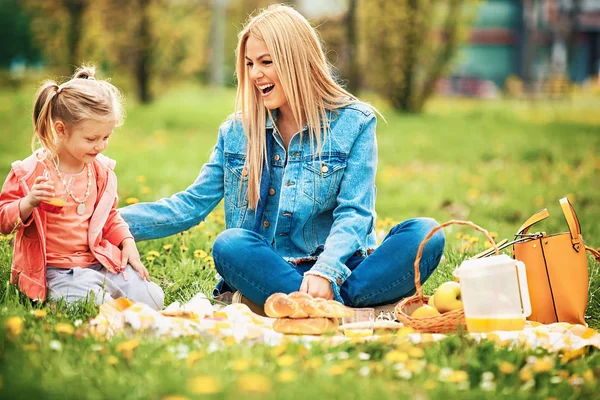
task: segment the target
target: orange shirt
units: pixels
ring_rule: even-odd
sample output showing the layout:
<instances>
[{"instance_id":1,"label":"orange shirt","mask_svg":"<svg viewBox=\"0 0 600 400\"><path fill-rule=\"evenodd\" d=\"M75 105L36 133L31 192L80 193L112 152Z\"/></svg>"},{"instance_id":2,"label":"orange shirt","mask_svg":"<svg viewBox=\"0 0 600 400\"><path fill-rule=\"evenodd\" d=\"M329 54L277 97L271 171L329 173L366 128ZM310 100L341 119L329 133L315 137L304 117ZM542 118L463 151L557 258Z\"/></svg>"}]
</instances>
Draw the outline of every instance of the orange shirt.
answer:
<instances>
[{"instance_id":1,"label":"orange shirt","mask_svg":"<svg viewBox=\"0 0 600 400\"><path fill-rule=\"evenodd\" d=\"M91 252L88 239L89 222L94 210L97 197L97 189L95 172L92 167L92 181L89 195L85 201L85 211L83 215L79 215L76 211L79 204L69 195L60 215L47 212L46 255L46 264L52 266L63 268L86 267L99 263ZM71 191L75 197L81 200L85 197L88 181L88 171L86 166L80 173L71 175L62 173L66 181L72 176ZM50 179L58 181L55 170Z\"/></svg>"}]
</instances>

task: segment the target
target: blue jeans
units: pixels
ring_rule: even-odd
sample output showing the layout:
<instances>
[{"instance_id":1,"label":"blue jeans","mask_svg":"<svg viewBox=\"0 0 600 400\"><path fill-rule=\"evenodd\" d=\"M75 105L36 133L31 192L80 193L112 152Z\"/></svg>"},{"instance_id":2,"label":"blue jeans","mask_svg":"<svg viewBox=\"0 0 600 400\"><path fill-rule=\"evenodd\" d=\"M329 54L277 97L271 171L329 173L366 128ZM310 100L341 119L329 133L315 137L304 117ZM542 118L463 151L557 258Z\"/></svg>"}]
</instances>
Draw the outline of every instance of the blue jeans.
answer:
<instances>
[{"instance_id":1,"label":"blue jeans","mask_svg":"<svg viewBox=\"0 0 600 400\"><path fill-rule=\"evenodd\" d=\"M415 292L414 275L414 263L419 246L427 234L438 224L435 220L427 218L415 218L403 222L392 228L380 246L370 255L366 257L356 255L349 258L346 264L352 273L341 286L340 295L345 304L352 307L373 306L395 302ZM263 304L270 295L277 292L288 293L299 290L305 272L311 268L314 262L306 262L298 265L285 261L267 241L264 237L252 231L233 227L221 233L214 242L213 253L216 268L223 279L225 284L240 291L245 296L257 304ZM425 281L433 272L439 263L445 246L445 237L441 230L435 233L425 246L420 264L421 282Z\"/></svg>"}]
</instances>

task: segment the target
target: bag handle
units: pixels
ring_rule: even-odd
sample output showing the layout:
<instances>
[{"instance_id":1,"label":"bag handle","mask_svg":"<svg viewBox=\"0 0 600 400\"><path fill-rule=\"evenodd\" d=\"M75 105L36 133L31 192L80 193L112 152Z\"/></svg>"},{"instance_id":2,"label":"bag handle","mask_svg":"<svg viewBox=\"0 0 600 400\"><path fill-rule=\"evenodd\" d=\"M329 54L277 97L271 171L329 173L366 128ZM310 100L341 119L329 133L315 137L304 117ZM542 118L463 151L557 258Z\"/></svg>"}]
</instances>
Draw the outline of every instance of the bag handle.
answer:
<instances>
[{"instance_id":1,"label":"bag handle","mask_svg":"<svg viewBox=\"0 0 600 400\"><path fill-rule=\"evenodd\" d=\"M532 226L537 223L549 217L549 211L545 208L540 210L528 219L523 224L518 230L515 236L525 235Z\"/></svg>"},{"instance_id":2,"label":"bag handle","mask_svg":"<svg viewBox=\"0 0 600 400\"><path fill-rule=\"evenodd\" d=\"M420 266L419 266L422 256L423 250L426 244L436 232L450 225L462 225L469 226L484 234L488 240L492 245L492 249L498 255L500 254L499 250L494 240L491 236L488 231L470 221L454 220L449 221L441 224L433 228L423 240L420 245L417 252L416 258L414 262L415 276L414 280L416 292L414 296L418 296L420 300L418 304L423 305L423 293L420 278Z\"/></svg>"},{"instance_id":3,"label":"bag handle","mask_svg":"<svg viewBox=\"0 0 600 400\"><path fill-rule=\"evenodd\" d=\"M587 246L585 246L585 249L590 252L597 262L600 263L600 252L599 252L591 247Z\"/></svg>"},{"instance_id":4,"label":"bag handle","mask_svg":"<svg viewBox=\"0 0 600 400\"><path fill-rule=\"evenodd\" d=\"M581 230L579 221L575 212L572 206L567 197L565 197L560 199L560 205L568 225L571 237L572 244L574 249L578 252L581 248L582 243L581 234Z\"/></svg>"}]
</instances>

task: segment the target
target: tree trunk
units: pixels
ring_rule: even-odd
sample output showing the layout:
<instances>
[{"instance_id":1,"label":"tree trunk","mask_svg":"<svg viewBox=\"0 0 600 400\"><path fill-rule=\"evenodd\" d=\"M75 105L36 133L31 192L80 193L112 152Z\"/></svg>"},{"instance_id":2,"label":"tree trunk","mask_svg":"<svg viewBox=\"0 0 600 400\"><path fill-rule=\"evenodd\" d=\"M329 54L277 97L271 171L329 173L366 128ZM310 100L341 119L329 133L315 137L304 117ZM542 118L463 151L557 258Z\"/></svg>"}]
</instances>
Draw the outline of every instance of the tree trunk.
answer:
<instances>
[{"instance_id":1,"label":"tree trunk","mask_svg":"<svg viewBox=\"0 0 600 400\"><path fill-rule=\"evenodd\" d=\"M85 8L85 0L69 0L65 2L65 7L69 14L70 21L71 21L67 40L68 52L68 64L71 71L73 73L80 63L78 59L78 48L82 32L82 18Z\"/></svg>"},{"instance_id":2,"label":"tree trunk","mask_svg":"<svg viewBox=\"0 0 600 400\"><path fill-rule=\"evenodd\" d=\"M136 60L135 71L138 95L139 100L143 103L149 103L152 99L150 91L150 80L151 74L150 70L151 54L150 22L148 8L149 8L150 0L139 0L140 23L138 33L138 56Z\"/></svg>"},{"instance_id":3,"label":"tree trunk","mask_svg":"<svg viewBox=\"0 0 600 400\"><path fill-rule=\"evenodd\" d=\"M360 73L358 64L357 49L357 0L349 0L348 9L346 15L346 41L348 69L348 90L353 94L360 86Z\"/></svg>"},{"instance_id":4,"label":"tree trunk","mask_svg":"<svg viewBox=\"0 0 600 400\"><path fill-rule=\"evenodd\" d=\"M461 11L461 7L464 0L450 0L447 13L442 32L443 38L445 42L437 56L426 73L424 83L417 99L414 104L414 111L420 112L426 101L433 93L437 82L443 73L446 67L455 53L458 42L456 37L458 33L458 27L459 15Z\"/></svg>"},{"instance_id":5,"label":"tree trunk","mask_svg":"<svg viewBox=\"0 0 600 400\"><path fill-rule=\"evenodd\" d=\"M212 26L211 29L211 63L210 84L214 86L224 86L224 72L226 32L225 26L226 22L226 10L227 0L213 0Z\"/></svg>"}]
</instances>

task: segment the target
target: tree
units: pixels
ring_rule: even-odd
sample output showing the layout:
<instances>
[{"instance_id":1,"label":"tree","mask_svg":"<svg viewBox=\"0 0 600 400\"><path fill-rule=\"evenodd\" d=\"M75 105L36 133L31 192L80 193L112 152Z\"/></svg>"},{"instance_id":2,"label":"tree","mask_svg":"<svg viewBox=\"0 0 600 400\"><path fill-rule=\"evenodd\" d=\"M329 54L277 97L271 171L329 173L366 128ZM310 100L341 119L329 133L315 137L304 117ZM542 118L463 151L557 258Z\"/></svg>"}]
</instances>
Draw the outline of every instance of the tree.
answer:
<instances>
[{"instance_id":1,"label":"tree","mask_svg":"<svg viewBox=\"0 0 600 400\"><path fill-rule=\"evenodd\" d=\"M420 112L427 100L433 94L437 80L446 73L462 39L466 36L466 27L474 15L476 0L450 0L439 2L432 0L362 0L360 11L361 28L363 40L361 47L364 49L363 66L368 82L398 109L411 112Z\"/></svg>"}]
</instances>

